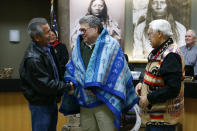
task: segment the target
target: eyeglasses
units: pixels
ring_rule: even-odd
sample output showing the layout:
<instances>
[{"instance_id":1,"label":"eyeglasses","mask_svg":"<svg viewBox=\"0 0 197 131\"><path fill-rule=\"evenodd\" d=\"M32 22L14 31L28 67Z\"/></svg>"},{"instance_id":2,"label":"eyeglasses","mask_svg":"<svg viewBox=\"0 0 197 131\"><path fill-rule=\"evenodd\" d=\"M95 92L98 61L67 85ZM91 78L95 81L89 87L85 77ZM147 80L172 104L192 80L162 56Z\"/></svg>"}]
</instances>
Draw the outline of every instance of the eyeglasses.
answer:
<instances>
[{"instance_id":1,"label":"eyeglasses","mask_svg":"<svg viewBox=\"0 0 197 131\"><path fill-rule=\"evenodd\" d=\"M81 28L78 30L82 33L86 33L88 29L89 29L91 28L84 29L86 28Z\"/></svg>"}]
</instances>

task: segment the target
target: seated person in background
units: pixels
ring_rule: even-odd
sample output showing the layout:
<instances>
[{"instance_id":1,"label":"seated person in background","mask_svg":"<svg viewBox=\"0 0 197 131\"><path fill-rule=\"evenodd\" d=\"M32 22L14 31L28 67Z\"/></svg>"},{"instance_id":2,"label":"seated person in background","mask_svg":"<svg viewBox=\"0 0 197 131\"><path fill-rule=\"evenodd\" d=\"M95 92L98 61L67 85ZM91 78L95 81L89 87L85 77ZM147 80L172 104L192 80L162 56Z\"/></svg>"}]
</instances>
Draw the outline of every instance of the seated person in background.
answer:
<instances>
[{"instance_id":1,"label":"seated person in background","mask_svg":"<svg viewBox=\"0 0 197 131\"><path fill-rule=\"evenodd\" d=\"M69 59L69 56L68 51L65 44L61 43L58 39L56 32L52 29L51 28L50 35L50 44L54 47L57 58L59 61L61 69L63 73L64 76L65 68L66 70L65 66Z\"/></svg>"},{"instance_id":2,"label":"seated person in background","mask_svg":"<svg viewBox=\"0 0 197 131\"><path fill-rule=\"evenodd\" d=\"M196 38L196 34L193 30L189 30L186 32L185 39L186 45L185 45L180 48L184 56L184 59L185 65L190 65L194 66L194 71L195 79L197 79L197 46L195 44Z\"/></svg>"}]
</instances>

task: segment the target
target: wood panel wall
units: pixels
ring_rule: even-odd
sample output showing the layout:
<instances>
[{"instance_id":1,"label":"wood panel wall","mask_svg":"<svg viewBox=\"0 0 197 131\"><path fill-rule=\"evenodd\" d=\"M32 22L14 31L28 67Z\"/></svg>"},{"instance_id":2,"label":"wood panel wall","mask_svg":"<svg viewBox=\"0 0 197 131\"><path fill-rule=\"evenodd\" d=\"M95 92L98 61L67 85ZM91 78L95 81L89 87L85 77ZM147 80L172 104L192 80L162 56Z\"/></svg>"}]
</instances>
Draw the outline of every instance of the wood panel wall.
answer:
<instances>
[{"instance_id":1,"label":"wood panel wall","mask_svg":"<svg viewBox=\"0 0 197 131\"><path fill-rule=\"evenodd\" d=\"M31 121L30 112L28 106L28 104L24 97L22 93L18 92L14 93L0 93L0 131L31 131ZM183 131L195 131L197 128L197 99L187 98L185 98L185 113L183 121ZM57 131L61 131L61 129L66 122L67 124L67 117L66 117L59 113L58 115L59 119L58 120Z\"/></svg>"},{"instance_id":2,"label":"wood panel wall","mask_svg":"<svg viewBox=\"0 0 197 131\"><path fill-rule=\"evenodd\" d=\"M0 93L0 131L31 131L31 121L30 112L28 106L28 104L24 97L22 93L18 92L14 92L16 93ZM66 117L59 113L58 116L59 117L58 120L57 131L61 131L61 129L63 126L67 121L67 117Z\"/></svg>"},{"instance_id":3,"label":"wood panel wall","mask_svg":"<svg viewBox=\"0 0 197 131\"><path fill-rule=\"evenodd\" d=\"M197 129L197 99L189 98L185 98L185 110L183 122L183 131L196 131Z\"/></svg>"}]
</instances>

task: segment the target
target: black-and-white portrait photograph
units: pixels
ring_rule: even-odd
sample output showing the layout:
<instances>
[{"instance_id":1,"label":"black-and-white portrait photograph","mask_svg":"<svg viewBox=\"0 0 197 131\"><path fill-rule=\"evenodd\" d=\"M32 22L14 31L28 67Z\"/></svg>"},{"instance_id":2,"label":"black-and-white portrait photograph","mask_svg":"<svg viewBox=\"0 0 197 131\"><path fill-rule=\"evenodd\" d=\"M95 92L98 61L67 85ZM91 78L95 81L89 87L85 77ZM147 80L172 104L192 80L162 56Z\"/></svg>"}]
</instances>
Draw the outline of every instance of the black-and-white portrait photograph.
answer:
<instances>
[{"instance_id":1,"label":"black-and-white portrait photograph","mask_svg":"<svg viewBox=\"0 0 197 131\"><path fill-rule=\"evenodd\" d=\"M173 40L177 43L179 47L183 45L185 45L185 35L186 31L190 26L190 0L133 0L133 21L134 31L133 29L134 38L133 45L132 58L137 59L146 59L149 53L151 52L152 48L148 39L148 32L147 34L149 23L152 21L158 19L164 19L168 21L171 25L171 26L173 33Z\"/></svg>"},{"instance_id":2,"label":"black-and-white portrait photograph","mask_svg":"<svg viewBox=\"0 0 197 131\"><path fill-rule=\"evenodd\" d=\"M70 40L71 48L73 48L76 42L76 40L79 33L80 35L79 27L80 27L79 23L79 19L84 16L87 15L92 15L96 16L100 19L104 26L108 31L109 35L110 35L116 39L121 45L123 47L124 40L122 39L124 35L124 28L125 8L125 0L70 0Z\"/></svg>"}]
</instances>

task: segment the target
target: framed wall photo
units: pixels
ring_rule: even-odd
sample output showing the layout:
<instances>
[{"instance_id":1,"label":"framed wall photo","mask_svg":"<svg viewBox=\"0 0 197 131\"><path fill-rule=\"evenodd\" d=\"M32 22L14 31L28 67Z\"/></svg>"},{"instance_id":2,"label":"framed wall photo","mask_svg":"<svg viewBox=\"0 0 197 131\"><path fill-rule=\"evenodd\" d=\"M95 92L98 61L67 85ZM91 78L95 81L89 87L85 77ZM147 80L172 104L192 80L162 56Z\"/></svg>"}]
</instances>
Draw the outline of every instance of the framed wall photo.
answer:
<instances>
[{"instance_id":1,"label":"framed wall photo","mask_svg":"<svg viewBox=\"0 0 197 131\"><path fill-rule=\"evenodd\" d=\"M132 33L133 38L130 44L130 45L127 44L126 46L131 46L130 51L129 58L136 62L137 61L141 61L139 62L145 61L148 55L152 50L152 48L148 39L147 31L148 29L148 25L152 20L159 19L166 19L171 25L173 33L173 37L174 41L178 44L179 47L185 45L185 37L186 29L190 29L190 6L191 0L132 0L132 19L133 23L132 25L133 27L131 31Z\"/></svg>"},{"instance_id":2,"label":"framed wall photo","mask_svg":"<svg viewBox=\"0 0 197 131\"><path fill-rule=\"evenodd\" d=\"M118 40L122 47L124 46L124 32L125 32L124 28L125 12L125 0L70 0L70 44L71 48L73 48L76 42L77 37L80 32L79 31L80 26L79 23L79 19L88 14L94 15L100 18L104 26L108 31L111 36Z\"/></svg>"}]
</instances>

